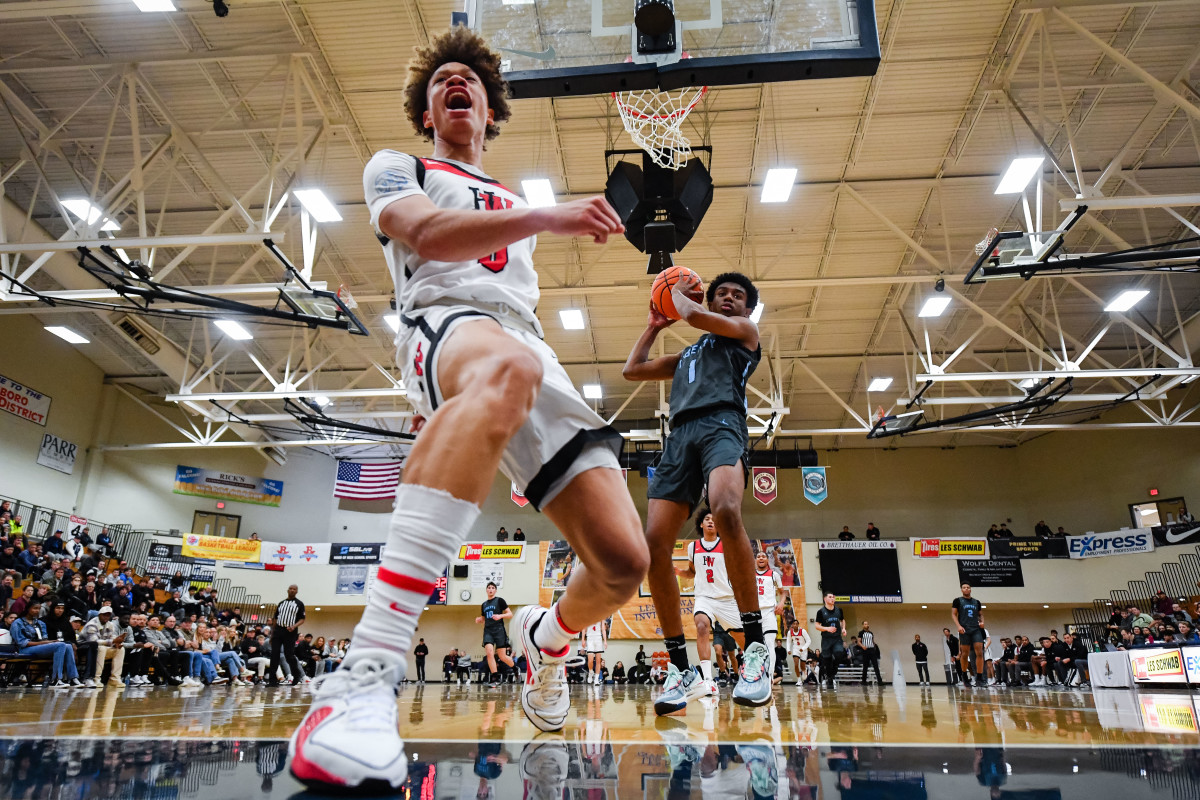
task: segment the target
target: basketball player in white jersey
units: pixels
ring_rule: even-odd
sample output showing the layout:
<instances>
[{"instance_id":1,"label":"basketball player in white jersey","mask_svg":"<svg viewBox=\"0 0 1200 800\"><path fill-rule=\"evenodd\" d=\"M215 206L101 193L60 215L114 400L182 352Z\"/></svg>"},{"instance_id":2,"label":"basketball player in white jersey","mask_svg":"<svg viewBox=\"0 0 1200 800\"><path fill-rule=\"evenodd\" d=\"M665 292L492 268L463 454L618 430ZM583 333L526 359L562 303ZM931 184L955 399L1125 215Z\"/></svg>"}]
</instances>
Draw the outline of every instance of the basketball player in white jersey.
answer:
<instances>
[{"instance_id":1,"label":"basketball player in white jersey","mask_svg":"<svg viewBox=\"0 0 1200 800\"><path fill-rule=\"evenodd\" d=\"M765 551L759 550L755 557L756 579L765 642L770 656L768 675L774 675L776 653L775 644L779 631L778 617L783 612L784 600L781 575L770 567L768 556Z\"/></svg>"},{"instance_id":2,"label":"basketball player in white jersey","mask_svg":"<svg viewBox=\"0 0 1200 800\"><path fill-rule=\"evenodd\" d=\"M583 641L588 670L587 683L598 685L603 684L602 663L607 644L607 637L605 620L600 620L586 628L581 635Z\"/></svg>"},{"instance_id":3,"label":"basketball player in white jersey","mask_svg":"<svg viewBox=\"0 0 1200 800\"><path fill-rule=\"evenodd\" d=\"M698 513L695 523L701 538L688 542L688 567L676 570L677 574L694 578L694 604L693 611L697 634L696 644L699 661L697 667L701 680L696 682L694 688L684 693L681 703L664 704L663 694L655 701L655 712L660 715L671 713L684 708L688 700L706 696L718 697L718 688L712 676L712 623L717 620L737 641L739 646L744 646L740 614L727 573L722 543L717 532L713 515L706 507Z\"/></svg>"},{"instance_id":4,"label":"basketball player in white jersey","mask_svg":"<svg viewBox=\"0 0 1200 800\"><path fill-rule=\"evenodd\" d=\"M624 230L616 213L601 196L535 209L483 170L484 144L510 115L498 56L475 34L460 25L418 50L408 69L404 112L417 133L433 141L431 158L385 150L375 154L364 171L364 187L372 228L394 277L400 322L396 348L408 399L423 420L399 487L379 577L341 668L321 679L311 708L290 742L291 772L305 784L320 791L388 791L400 787L407 775L395 696L418 618L436 581L477 518L499 468L563 533L580 560L564 595L551 609L526 605L513 617L512 632L528 661L521 702L526 715L541 731L562 730L570 705L562 662L581 629L609 616L637 591L650 562L640 520L619 469L620 436L585 404L542 336L535 310L540 292L532 255L538 233L587 237L599 244Z\"/></svg>"}]
</instances>

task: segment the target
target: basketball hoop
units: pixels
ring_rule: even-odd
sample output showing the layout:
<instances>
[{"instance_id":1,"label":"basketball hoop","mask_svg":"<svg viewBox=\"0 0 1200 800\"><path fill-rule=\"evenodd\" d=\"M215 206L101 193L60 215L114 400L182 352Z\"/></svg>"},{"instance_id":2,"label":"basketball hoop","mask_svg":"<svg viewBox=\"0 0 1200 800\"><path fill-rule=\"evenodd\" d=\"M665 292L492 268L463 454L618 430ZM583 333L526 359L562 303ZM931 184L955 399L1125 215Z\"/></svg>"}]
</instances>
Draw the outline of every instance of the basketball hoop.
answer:
<instances>
[{"instance_id":1,"label":"basketball hoop","mask_svg":"<svg viewBox=\"0 0 1200 800\"><path fill-rule=\"evenodd\" d=\"M984 239L975 245L974 249L977 256L982 255L987 249L988 243L994 240L994 239L999 233L998 228L993 227L988 232Z\"/></svg>"},{"instance_id":2,"label":"basketball hoop","mask_svg":"<svg viewBox=\"0 0 1200 800\"><path fill-rule=\"evenodd\" d=\"M649 154L655 163L663 168L675 170L681 169L691 157L690 141L681 131L682 124L707 92L708 86L690 86L678 90L663 92L647 90L616 92L612 95L616 102L625 128L635 143Z\"/></svg>"}]
</instances>

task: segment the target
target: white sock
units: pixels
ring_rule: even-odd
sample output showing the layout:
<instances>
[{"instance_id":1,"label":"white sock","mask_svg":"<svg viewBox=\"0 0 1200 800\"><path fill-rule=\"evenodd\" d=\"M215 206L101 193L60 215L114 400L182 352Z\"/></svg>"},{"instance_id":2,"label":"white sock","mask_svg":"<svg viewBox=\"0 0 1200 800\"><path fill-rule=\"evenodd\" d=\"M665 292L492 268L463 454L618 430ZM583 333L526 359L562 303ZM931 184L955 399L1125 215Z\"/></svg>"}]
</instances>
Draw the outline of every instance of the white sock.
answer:
<instances>
[{"instance_id":1,"label":"white sock","mask_svg":"<svg viewBox=\"0 0 1200 800\"><path fill-rule=\"evenodd\" d=\"M413 484L402 484L397 489L395 507L379 573L372 587L369 603L353 634L353 644L343 663L346 669L371 650L381 650L404 656L408 653L419 616L439 578L478 517L481 510L475 504L455 498L447 492Z\"/></svg>"},{"instance_id":2,"label":"white sock","mask_svg":"<svg viewBox=\"0 0 1200 800\"><path fill-rule=\"evenodd\" d=\"M555 603L538 624L532 635L533 642L541 651L556 657L567 654L571 640L579 636L580 631L573 631L565 626L559 613L559 604Z\"/></svg>"},{"instance_id":3,"label":"white sock","mask_svg":"<svg viewBox=\"0 0 1200 800\"><path fill-rule=\"evenodd\" d=\"M697 664L701 677L705 681L712 681L712 662L709 660L701 660L698 665Z\"/></svg>"}]
</instances>

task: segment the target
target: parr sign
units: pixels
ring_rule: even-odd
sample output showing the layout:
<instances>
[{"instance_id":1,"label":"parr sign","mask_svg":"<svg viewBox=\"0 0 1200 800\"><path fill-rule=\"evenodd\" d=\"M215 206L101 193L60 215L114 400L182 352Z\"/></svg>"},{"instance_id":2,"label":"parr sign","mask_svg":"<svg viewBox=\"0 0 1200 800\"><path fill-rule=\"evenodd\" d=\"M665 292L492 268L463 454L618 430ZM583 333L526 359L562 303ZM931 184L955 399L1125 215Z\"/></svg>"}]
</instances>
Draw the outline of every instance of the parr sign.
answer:
<instances>
[{"instance_id":1,"label":"parr sign","mask_svg":"<svg viewBox=\"0 0 1200 800\"><path fill-rule=\"evenodd\" d=\"M932 539L911 539L913 557L920 559L936 558L971 559L986 559L988 542L985 538L934 538Z\"/></svg>"}]
</instances>

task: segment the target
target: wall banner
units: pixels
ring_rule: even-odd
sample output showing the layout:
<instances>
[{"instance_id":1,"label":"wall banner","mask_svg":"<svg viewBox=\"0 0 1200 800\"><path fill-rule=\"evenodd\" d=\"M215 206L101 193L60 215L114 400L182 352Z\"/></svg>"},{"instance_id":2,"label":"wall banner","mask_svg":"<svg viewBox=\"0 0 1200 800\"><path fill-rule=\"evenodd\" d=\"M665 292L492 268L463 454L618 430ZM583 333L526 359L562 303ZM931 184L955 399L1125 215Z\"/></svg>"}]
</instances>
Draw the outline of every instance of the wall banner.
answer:
<instances>
[{"instance_id":1,"label":"wall banner","mask_svg":"<svg viewBox=\"0 0 1200 800\"><path fill-rule=\"evenodd\" d=\"M245 503L278 507L282 498L284 482L265 478L177 465L174 493L195 496L228 500Z\"/></svg>"},{"instance_id":2,"label":"wall banner","mask_svg":"<svg viewBox=\"0 0 1200 800\"><path fill-rule=\"evenodd\" d=\"M751 483L754 497L763 505L767 505L777 497L778 493L776 467L753 467Z\"/></svg>"},{"instance_id":3,"label":"wall banner","mask_svg":"<svg viewBox=\"0 0 1200 800\"><path fill-rule=\"evenodd\" d=\"M73 472L78 450L77 445L47 432L43 435L36 463L69 475Z\"/></svg>"},{"instance_id":4,"label":"wall banner","mask_svg":"<svg viewBox=\"0 0 1200 800\"><path fill-rule=\"evenodd\" d=\"M1068 558L1067 542L1064 537L1020 537L1022 538L994 539L989 541L988 545L992 558L1000 558L1043 559L1050 558Z\"/></svg>"},{"instance_id":5,"label":"wall banner","mask_svg":"<svg viewBox=\"0 0 1200 800\"><path fill-rule=\"evenodd\" d=\"M816 506L828 497L828 490L825 467L802 467L802 483L805 497Z\"/></svg>"},{"instance_id":6,"label":"wall banner","mask_svg":"<svg viewBox=\"0 0 1200 800\"><path fill-rule=\"evenodd\" d=\"M183 538L182 554L187 557L246 562L257 562L261 560L261 541L257 540L198 535L193 533L186 533Z\"/></svg>"},{"instance_id":7,"label":"wall banner","mask_svg":"<svg viewBox=\"0 0 1200 800\"><path fill-rule=\"evenodd\" d=\"M1024 586L1022 567L1019 559L1000 559L994 558L978 560L970 559L957 559L957 566L960 584L967 583L974 587L989 587L1018 588Z\"/></svg>"},{"instance_id":8,"label":"wall banner","mask_svg":"<svg viewBox=\"0 0 1200 800\"><path fill-rule=\"evenodd\" d=\"M377 564L381 561L382 543L352 544L345 544L335 543L330 546L329 563L334 564L352 563L371 564Z\"/></svg>"},{"instance_id":9,"label":"wall banner","mask_svg":"<svg viewBox=\"0 0 1200 800\"><path fill-rule=\"evenodd\" d=\"M20 418L45 427L51 403L51 397L0 374L0 409Z\"/></svg>"},{"instance_id":10,"label":"wall banner","mask_svg":"<svg viewBox=\"0 0 1200 800\"><path fill-rule=\"evenodd\" d=\"M368 567L364 565L343 564L338 566L335 590L336 595L365 595L368 578Z\"/></svg>"},{"instance_id":11,"label":"wall banner","mask_svg":"<svg viewBox=\"0 0 1200 800\"><path fill-rule=\"evenodd\" d=\"M514 561L523 562L525 558L525 549L523 543L470 543L461 544L457 557L459 561Z\"/></svg>"},{"instance_id":12,"label":"wall banner","mask_svg":"<svg viewBox=\"0 0 1200 800\"><path fill-rule=\"evenodd\" d=\"M914 538L910 539L913 557L919 559L942 558L967 559L987 559L989 541L985 538L934 538L920 539Z\"/></svg>"},{"instance_id":13,"label":"wall banner","mask_svg":"<svg viewBox=\"0 0 1200 800\"><path fill-rule=\"evenodd\" d=\"M1081 559L1138 553L1152 552L1156 547L1150 529L1134 529L1096 534L1092 533L1080 536L1070 536L1066 537L1070 559Z\"/></svg>"},{"instance_id":14,"label":"wall banner","mask_svg":"<svg viewBox=\"0 0 1200 800\"><path fill-rule=\"evenodd\" d=\"M1200 543L1200 523L1190 520L1172 523L1164 526L1154 526L1151 530L1156 546L1185 545L1192 545Z\"/></svg>"}]
</instances>

